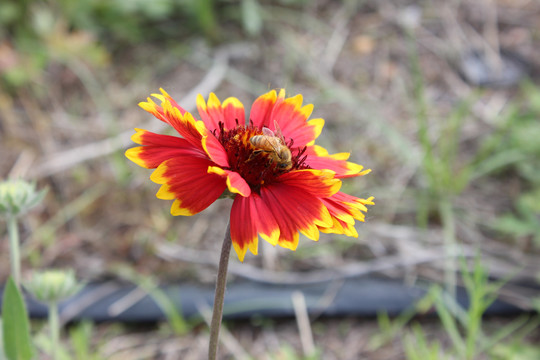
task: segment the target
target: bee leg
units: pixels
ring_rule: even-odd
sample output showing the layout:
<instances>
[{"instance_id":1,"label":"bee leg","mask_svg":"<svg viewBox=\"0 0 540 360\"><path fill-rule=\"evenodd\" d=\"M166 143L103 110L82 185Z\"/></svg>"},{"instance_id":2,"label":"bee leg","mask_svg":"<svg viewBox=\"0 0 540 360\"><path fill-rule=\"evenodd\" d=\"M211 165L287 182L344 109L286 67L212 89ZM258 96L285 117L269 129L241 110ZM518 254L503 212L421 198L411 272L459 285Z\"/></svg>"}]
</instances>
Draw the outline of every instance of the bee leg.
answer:
<instances>
[{"instance_id":1,"label":"bee leg","mask_svg":"<svg viewBox=\"0 0 540 360\"><path fill-rule=\"evenodd\" d=\"M247 161L251 161L252 160L256 157L261 153L264 151L261 150L255 150L255 152L254 150L250 156Z\"/></svg>"}]
</instances>

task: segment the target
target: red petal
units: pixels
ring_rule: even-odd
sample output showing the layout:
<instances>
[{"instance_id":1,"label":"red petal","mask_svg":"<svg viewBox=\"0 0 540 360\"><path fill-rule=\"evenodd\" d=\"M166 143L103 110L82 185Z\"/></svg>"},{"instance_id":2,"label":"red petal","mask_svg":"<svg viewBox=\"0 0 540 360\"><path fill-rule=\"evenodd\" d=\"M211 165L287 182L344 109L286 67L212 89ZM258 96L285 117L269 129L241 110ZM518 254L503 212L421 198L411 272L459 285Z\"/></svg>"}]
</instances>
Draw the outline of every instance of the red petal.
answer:
<instances>
[{"instance_id":1,"label":"red petal","mask_svg":"<svg viewBox=\"0 0 540 360\"><path fill-rule=\"evenodd\" d=\"M202 145L204 150L206 154L211 160L217 164L222 167L229 167L229 163L227 154L223 146L215 136L211 133L207 133L207 135L203 136L202 141Z\"/></svg>"},{"instance_id":2,"label":"red petal","mask_svg":"<svg viewBox=\"0 0 540 360\"><path fill-rule=\"evenodd\" d=\"M191 114L187 112L182 115L178 109L172 106L172 104L167 101L162 104L165 116L171 126L173 126L178 133L189 142L199 149L202 149L202 136L206 135L207 131L203 122L195 120Z\"/></svg>"},{"instance_id":3,"label":"red petal","mask_svg":"<svg viewBox=\"0 0 540 360\"><path fill-rule=\"evenodd\" d=\"M138 105L145 110L153 114L156 118L169 124L171 124L170 121L165 114L163 107L163 103L168 102L172 107L177 109L182 116L187 111L177 104L175 100L164 90L160 87L161 94L152 94L152 96L156 98L161 102L161 106L157 105L151 98L147 98L147 102L142 102Z\"/></svg>"},{"instance_id":4,"label":"red petal","mask_svg":"<svg viewBox=\"0 0 540 360\"><path fill-rule=\"evenodd\" d=\"M242 103L238 99L231 97L226 99L222 104L214 93L210 93L208 103L206 103L202 95L199 94L197 98L197 107L202 120L210 131L217 130L219 129L219 122L223 123L225 130L235 128L237 124L244 125L245 121L244 108Z\"/></svg>"},{"instance_id":5,"label":"red petal","mask_svg":"<svg viewBox=\"0 0 540 360\"><path fill-rule=\"evenodd\" d=\"M251 216L255 224L257 231L261 236L264 239L274 246L277 244L280 236L280 231L279 226L272 214L272 212L267 205L258 194L252 193L250 200L252 204L251 210L252 210Z\"/></svg>"},{"instance_id":6,"label":"red petal","mask_svg":"<svg viewBox=\"0 0 540 360\"><path fill-rule=\"evenodd\" d=\"M208 173L216 174L226 179L226 183L228 188L230 192L238 194L244 197L250 196L251 192L251 189L245 180L241 176L241 175L235 172L223 169L219 167L215 166L210 166L208 169Z\"/></svg>"},{"instance_id":7,"label":"red petal","mask_svg":"<svg viewBox=\"0 0 540 360\"><path fill-rule=\"evenodd\" d=\"M283 174L279 178L280 183L300 188L320 198L330 197L340 189L341 185L341 181L334 178L334 173L330 171L311 169L307 169L305 170L298 170Z\"/></svg>"},{"instance_id":8,"label":"red petal","mask_svg":"<svg viewBox=\"0 0 540 360\"><path fill-rule=\"evenodd\" d=\"M164 114L164 112L162 108L158 105L150 98L148 97L146 102L141 102L138 104L141 108L150 113L154 115L155 117L164 122L169 123Z\"/></svg>"},{"instance_id":9,"label":"red petal","mask_svg":"<svg viewBox=\"0 0 540 360\"><path fill-rule=\"evenodd\" d=\"M164 92L165 95L154 94L155 97L161 100L161 106L156 105L149 97L147 102L141 102L139 105L145 110L151 113L159 119L171 125L180 135L197 148L202 149L201 140L203 135L206 135L207 131L203 122L196 121L191 114L187 112L176 104L168 95Z\"/></svg>"},{"instance_id":10,"label":"red petal","mask_svg":"<svg viewBox=\"0 0 540 360\"><path fill-rule=\"evenodd\" d=\"M342 221L350 224L354 224L355 222L354 218L351 212L348 207L339 202L335 199L329 198L322 199L324 204L327 208L331 216Z\"/></svg>"},{"instance_id":11,"label":"red petal","mask_svg":"<svg viewBox=\"0 0 540 360\"><path fill-rule=\"evenodd\" d=\"M135 128L136 134L132 135L131 140L138 144L143 145L153 145L169 147L181 147L192 148L192 146L184 139L178 137L167 135L157 134L143 129Z\"/></svg>"},{"instance_id":12,"label":"red petal","mask_svg":"<svg viewBox=\"0 0 540 360\"><path fill-rule=\"evenodd\" d=\"M236 197L231 210L231 238L236 251L241 262L242 261L248 248L253 254L257 254L258 241L257 232L267 241L274 245L278 243L280 232L278 225L275 219L267 205L258 194L253 193L248 197L244 197L238 196Z\"/></svg>"},{"instance_id":13,"label":"red petal","mask_svg":"<svg viewBox=\"0 0 540 360\"><path fill-rule=\"evenodd\" d=\"M225 122L225 129L231 129L237 126L237 124L241 125L245 125L245 112L243 104L237 99L233 97L228 97L223 103L223 111Z\"/></svg>"},{"instance_id":14,"label":"red petal","mask_svg":"<svg viewBox=\"0 0 540 360\"><path fill-rule=\"evenodd\" d=\"M324 123L321 118L319 123L308 124L307 120L311 114L314 106L310 104L302 107L303 98L300 94L290 98L284 98L285 92L281 90L272 112L271 117L272 123L268 125L271 130L275 131L273 121L276 121L286 141L290 139L294 140L294 147L302 147L311 142L317 137Z\"/></svg>"},{"instance_id":15,"label":"red petal","mask_svg":"<svg viewBox=\"0 0 540 360\"><path fill-rule=\"evenodd\" d=\"M274 105L276 101L277 97L276 91L272 90L256 99L252 106L250 113L250 121L253 121L254 126L261 128L264 126L268 127L271 122L273 122L270 116Z\"/></svg>"},{"instance_id":16,"label":"red petal","mask_svg":"<svg viewBox=\"0 0 540 360\"><path fill-rule=\"evenodd\" d=\"M324 233L330 233L341 234L352 237L358 237L358 234L354 226L354 224L349 224L336 218L333 218L334 223L332 227L324 228L319 228L320 231Z\"/></svg>"},{"instance_id":17,"label":"red petal","mask_svg":"<svg viewBox=\"0 0 540 360\"><path fill-rule=\"evenodd\" d=\"M256 255L257 251L258 240L257 231L252 216L252 201L251 197L247 197L237 196L234 201L231 210L230 227L232 243L237 253L240 261L243 261L248 248Z\"/></svg>"},{"instance_id":18,"label":"red petal","mask_svg":"<svg viewBox=\"0 0 540 360\"><path fill-rule=\"evenodd\" d=\"M217 199L222 194L226 187L225 180L220 176L213 174L209 174L207 170L213 163L209 160L197 157L185 156L180 158L172 158L162 163L152 174L151 180L162 185L157 194L157 198L168 199L176 199L171 208L171 215L193 215L205 209Z\"/></svg>"},{"instance_id":19,"label":"red petal","mask_svg":"<svg viewBox=\"0 0 540 360\"><path fill-rule=\"evenodd\" d=\"M143 167L148 168L155 168L165 161L174 157L191 156L201 156L204 154L195 148L188 142L184 139L177 137L157 134L141 129L136 129L137 133L132 136L133 141L144 146L129 149L124 153L130 160Z\"/></svg>"},{"instance_id":20,"label":"red petal","mask_svg":"<svg viewBox=\"0 0 540 360\"><path fill-rule=\"evenodd\" d=\"M162 96L158 94L151 94L154 96L158 98L162 101L164 101L164 99L166 99L170 102L173 107L178 108L178 109L182 115L187 111L176 103L176 102L164 89L160 88L161 93L163 94Z\"/></svg>"},{"instance_id":21,"label":"red petal","mask_svg":"<svg viewBox=\"0 0 540 360\"><path fill-rule=\"evenodd\" d=\"M315 169L327 169L335 172L335 178L345 178L365 175L371 171L370 169L363 170L363 166L345 160L349 157L349 153L342 153L331 155L323 148L319 146L311 146L307 148L305 153L306 157L305 163Z\"/></svg>"},{"instance_id":22,"label":"red petal","mask_svg":"<svg viewBox=\"0 0 540 360\"><path fill-rule=\"evenodd\" d=\"M219 122L224 122L223 115L221 111L221 104L219 100L214 93L210 93L208 103L207 105L202 95L199 94L196 101L199 114L201 116L201 120L205 123L206 127L211 131L219 129Z\"/></svg>"},{"instance_id":23,"label":"red petal","mask_svg":"<svg viewBox=\"0 0 540 360\"><path fill-rule=\"evenodd\" d=\"M285 92L282 88L277 96L274 90L258 98L253 104L250 117L256 127L262 128L264 126L275 132L274 122L277 122L286 141L294 140L294 147L302 148L309 143L313 142L319 135L324 124L324 120L320 119L315 119L307 123L307 121L314 107L310 104L302 107L302 95L296 95L295 97L285 98Z\"/></svg>"},{"instance_id":24,"label":"red petal","mask_svg":"<svg viewBox=\"0 0 540 360\"><path fill-rule=\"evenodd\" d=\"M331 214L334 223L332 227L320 231L340 234L344 234L350 236L357 236L357 232L354 228L355 220L364 221L365 217L364 212L368 212L365 205L373 205L373 197L366 199L361 199L341 192L339 192L329 198L321 199Z\"/></svg>"},{"instance_id":25,"label":"red petal","mask_svg":"<svg viewBox=\"0 0 540 360\"><path fill-rule=\"evenodd\" d=\"M313 240L317 240L319 235L317 226L332 226L332 221L330 215L319 199L303 189L279 183L275 183L261 189L261 197L271 211L275 219L279 226L280 232L279 245L294 250L298 242L298 230Z\"/></svg>"}]
</instances>

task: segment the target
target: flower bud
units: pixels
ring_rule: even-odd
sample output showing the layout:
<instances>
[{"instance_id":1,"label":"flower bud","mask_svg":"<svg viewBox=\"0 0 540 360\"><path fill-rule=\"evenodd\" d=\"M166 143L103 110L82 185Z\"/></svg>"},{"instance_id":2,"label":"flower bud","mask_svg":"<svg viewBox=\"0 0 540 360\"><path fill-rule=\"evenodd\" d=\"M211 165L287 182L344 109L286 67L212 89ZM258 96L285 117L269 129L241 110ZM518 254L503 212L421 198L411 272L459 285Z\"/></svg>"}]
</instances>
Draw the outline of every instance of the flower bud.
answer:
<instances>
[{"instance_id":1,"label":"flower bud","mask_svg":"<svg viewBox=\"0 0 540 360\"><path fill-rule=\"evenodd\" d=\"M38 191L36 189L35 182L30 182L20 179L16 179L14 180L7 180L0 182L0 216L8 217L21 215L33 207L40 203L46 194L46 190Z\"/></svg>"},{"instance_id":2,"label":"flower bud","mask_svg":"<svg viewBox=\"0 0 540 360\"><path fill-rule=\"evenodd\" d=\"M42 272L35 272L29 281L24 284L26 289L38 300L47 303L56 303L72 296L82 289L83 285L78 283L73 270L47 270Z\"/></svg>"}]
</instances>

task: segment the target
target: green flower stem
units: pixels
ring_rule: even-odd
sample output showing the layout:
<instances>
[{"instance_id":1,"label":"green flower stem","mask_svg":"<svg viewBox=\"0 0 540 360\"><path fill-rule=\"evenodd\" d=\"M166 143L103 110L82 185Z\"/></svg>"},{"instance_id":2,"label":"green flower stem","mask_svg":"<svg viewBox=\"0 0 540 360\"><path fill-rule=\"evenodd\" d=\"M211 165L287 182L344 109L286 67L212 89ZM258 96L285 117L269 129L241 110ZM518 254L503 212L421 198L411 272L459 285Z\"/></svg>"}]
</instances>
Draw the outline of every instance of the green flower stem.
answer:
<instances>
[{"instance_id":1,"label":"green flower stem","mask_svg":"<svg viewBox=\"0 0 540 360\"><path fill-rule=\"evenodd\" d=\"M11 273L16 284L19 289L20 287L21 276L20 271L20 254L19 233L18 228L17 221L15 216L9 216L7 220L8 232L9 233L10 251Z\"/></svg>"},{"instance_id":2,"label":"green flower stem","mask_svg":"<svg viewBox=\"0 0 540 360\"><path fill-rule=\"evenodd\" d=\"M210 334L209 351L208 360L215 360L217 356L219 333L222 320L224 298L225 294L227 273L229 259L232 241L231 242L230 227L230 223L228 223L226 232L222 247L220 261L219 261L213 310L212 318L210 326Z\"/></svg>"},{"instance_id":3,"label":"green flower stem","mask_svg":"<svg viewBox=\"0 0 540 360\"><path fill-rule=\"evenodd\" d=\"M58 351L60 330L59 321L58 304L55 302L51 302L48 304L49 312L49 316L48 316L50 332L52 349L51 350L52 359L57 360L59 359L58 355Z\"/></svg>"}]
</instances>

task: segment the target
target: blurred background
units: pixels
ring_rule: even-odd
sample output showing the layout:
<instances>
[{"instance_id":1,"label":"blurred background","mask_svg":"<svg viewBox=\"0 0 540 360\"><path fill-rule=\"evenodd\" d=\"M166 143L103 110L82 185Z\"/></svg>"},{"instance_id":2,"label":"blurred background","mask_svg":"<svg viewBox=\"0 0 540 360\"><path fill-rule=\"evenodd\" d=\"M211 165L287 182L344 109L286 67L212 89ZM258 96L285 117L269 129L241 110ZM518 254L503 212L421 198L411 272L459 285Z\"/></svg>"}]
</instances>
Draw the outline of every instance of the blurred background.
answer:
<instances>
[{"instance_id":1,"label":"blurred background","mask_svg":"<svg viewBox=\"0 0 540 360\"><path fill-rule=\"evenodd\" d=\"M325 234L317 244L303 237L296 252L260 244L260 256L247 255L243 265L233 255L230 281L250 277L275 283L301 281L302 274L341 279L357 277L388 280L410 287L422 286L452 296L455 286L485 279L486 288L496 281L499 299L513 307L512 315L486 317L475 340L468 340L471 314L454 307L455 328L439 320L442 308L453 308L434 294L423 309L395 310L391 319L375 311L368 317L311 315L307 330L297 326L298 315L279 319L256 316L226 322L225 344L220 348L224 358L283 359L463 359L456 336L479 344L473 358L540 359L538 322L540 267L540 3L533 0L390 1L266 0L79 0L3 0L0 6L0 178L19 177L37 181L39 188L49 188L44 203L21 222L23 273L42 268L74 268L79 278L95 284L115 280L148 291L160 284L187 282L212 287L231 201L222 199L200 214L189 218L169 216L170 203L154 198L159 186L149 181L150 171L138 167L123 156L135 127L162 132L161 123L136 105L162 87L186 109L194 112L196 94L238 97L248 110L254 98L274 88L286 88L289 95L300 93L315 106L313 116L327 120L318 143L333 152L351 152L351 160L373 170L368 176L344 181L345 192L361 197L376 196L365 223L357 224L358 239ZM204 359L208 339L203 322L190 323L188 332L177 329L172 321L132 325L109 322L93 325L88 346L97 359ZM3 283L9 274L8 240L1 222L0 277ZM314 345L299 336L312 333ZM390 290L380 296L397 297Z\"/></svg>"}]
</instances>

